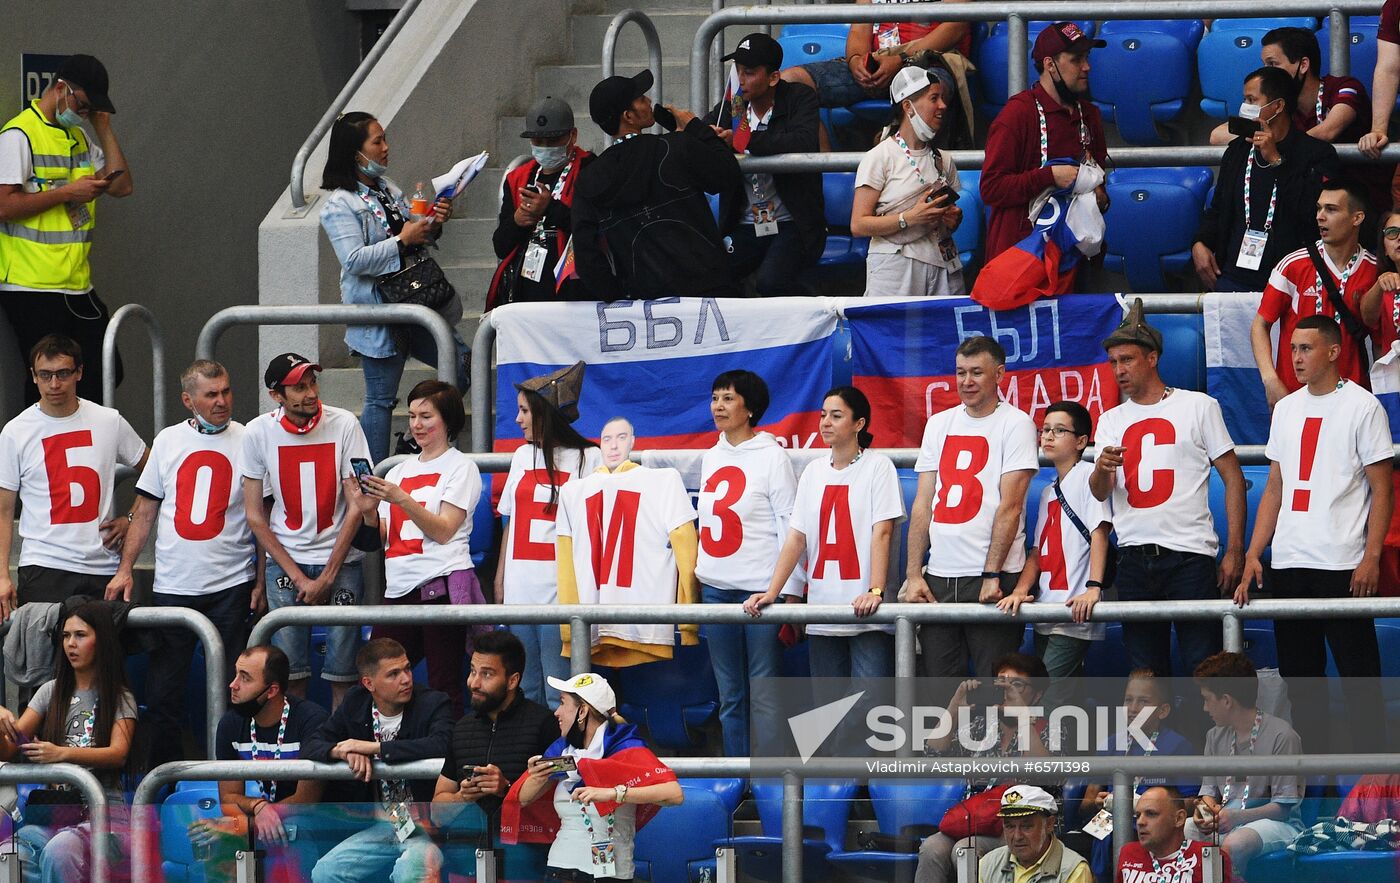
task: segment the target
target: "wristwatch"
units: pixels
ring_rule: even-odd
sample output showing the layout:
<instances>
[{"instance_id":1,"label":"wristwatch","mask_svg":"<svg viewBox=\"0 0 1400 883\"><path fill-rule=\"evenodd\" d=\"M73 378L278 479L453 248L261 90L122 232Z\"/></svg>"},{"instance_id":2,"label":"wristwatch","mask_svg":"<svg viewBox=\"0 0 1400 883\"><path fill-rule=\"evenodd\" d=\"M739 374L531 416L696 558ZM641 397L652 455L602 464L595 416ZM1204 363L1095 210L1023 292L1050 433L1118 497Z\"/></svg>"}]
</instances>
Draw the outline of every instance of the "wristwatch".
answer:
<instances>
[{"instance_id":1,"label":"wristwatch","mask_svg":"<svg viewBox=\"0 0 1400 883\"><path fill-rule=\"evenodd\" d=\"M981 575L982 580L994 579L995 580L1000 580L1000 573L992 571L984 571Z\"/></svg>"},{"instance_id":2,"label":"wristwatch","mask_svg":"<svg viewBox=\"0 0 1400 883\"><path fill-rule=\"evenodd\" d=\"M1086 588L1103 588L1103 583L1098 580L1088 580L1085 584Z\"/></svg>"},{"instance_id":3,"label":"wristwatch","mask_svg":"<svg viewBox=\"0 0 1400 883\"><path fill-rule=\"evenodd\" d=\"M879 597L883 597L884 591L884 587L872 587L868 589L869 593L875 595Z\"/></svg>"},{"instance_id":4,"label":"wristwatch","mask_svg":"<svg viewBox=\"0 0 1400 883\"><path fill-rule=\"evenodd\" d=\"M898 219L899 230L906 230L908 225L903 212L898 215Z\"/></svg>"},{"instance_id":5,"label":"wristwatch","mask_svg":"<svg viewBox=\"0 0 1400 883\"><path fill-rule=\"evenodd\" d=\"M614 787L615 802L621 804L625 802L625 799L629 789L627 785L623 784L619 784Z\"/></svg>"}]
</instances>

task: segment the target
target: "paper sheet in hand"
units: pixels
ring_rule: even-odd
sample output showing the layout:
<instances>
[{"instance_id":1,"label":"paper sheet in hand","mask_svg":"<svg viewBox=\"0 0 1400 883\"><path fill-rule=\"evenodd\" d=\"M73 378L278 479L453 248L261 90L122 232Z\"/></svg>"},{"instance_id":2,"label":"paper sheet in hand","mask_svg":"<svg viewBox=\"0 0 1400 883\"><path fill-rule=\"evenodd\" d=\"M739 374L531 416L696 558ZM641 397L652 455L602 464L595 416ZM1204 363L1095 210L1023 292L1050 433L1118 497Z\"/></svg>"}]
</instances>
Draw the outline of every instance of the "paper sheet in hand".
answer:
<instances>
[{"instance_id":1,"label":"paper sheet in hand","mask_svg":"<svg viewBox=\"0 0 1400 883\"><path fill-rule=\"evenodd\" d=\"M449 172L433 178L432 182L436 195L436 199L451 199L456 197L477 175L485 166L489 156L489 152L483 151L477 155L461 160Z\"/></svg>"}]
</instances>

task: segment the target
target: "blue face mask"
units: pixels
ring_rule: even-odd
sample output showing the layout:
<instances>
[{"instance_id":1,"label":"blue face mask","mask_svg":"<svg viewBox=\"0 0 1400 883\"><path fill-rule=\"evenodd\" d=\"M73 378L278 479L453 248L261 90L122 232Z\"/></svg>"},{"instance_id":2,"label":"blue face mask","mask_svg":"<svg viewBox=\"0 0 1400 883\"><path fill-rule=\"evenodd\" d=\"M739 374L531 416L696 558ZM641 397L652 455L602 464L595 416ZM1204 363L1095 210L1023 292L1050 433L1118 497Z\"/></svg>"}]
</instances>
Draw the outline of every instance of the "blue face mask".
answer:
<instances>
[{"instance_id":1,"label":"blue face mask","mask_svg":"<svg viewBox=\"0 0 1400 883\"><path fill-rule=\"evenodd\" d=\"M56 121L62 126L68 128L73 128L80 127L83 121L81 115L69 107L66 106L56 114ZM74 98L73 90L65 84L68 89L68 95L70 99Z\"/></svg>"},{"instance_id":2,"label":"blue face mask","mask_svg":"<svg viewBox=\"0 0 1400 883\"><path fill-rule=\"evenodd\" d=\"M365 164L359 167L360 171L371 178L379 179L387 170L387 166L374 161L360 152L358 155L365 160Z\"/></svg>"},{"instance_id":3,"label":"blue face mask","mask_svg":"<svg viewBox=\"0 0 1400 883\"><path fill-rule=\"evenodd\" d=\"M205 421L196 411L193 418L199 431L203 434L218 434L226 430L230 424L227 421L223 424L215 424Z\"/></svg>"},{"instance_id":4,"label":"blue face mask","mask_svg":"<svg viewBox=\"0 0 1400 883\"><path fill-rule=\"evenodd\" d=\"M551 171L564 165L568 158L570 148L566 145L559 146L531 146L532 156L542 169Z\"/></svg>"}]
</instances>

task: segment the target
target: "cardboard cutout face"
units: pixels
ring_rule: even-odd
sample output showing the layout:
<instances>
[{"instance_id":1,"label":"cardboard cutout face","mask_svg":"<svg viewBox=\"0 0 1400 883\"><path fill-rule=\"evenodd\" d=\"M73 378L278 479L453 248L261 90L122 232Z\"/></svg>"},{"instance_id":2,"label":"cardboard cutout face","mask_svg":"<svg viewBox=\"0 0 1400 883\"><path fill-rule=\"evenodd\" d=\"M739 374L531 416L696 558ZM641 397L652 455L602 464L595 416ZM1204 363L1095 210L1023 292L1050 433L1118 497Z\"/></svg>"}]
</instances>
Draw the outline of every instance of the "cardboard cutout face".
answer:
<instances>
[{"instance_id":1,"label":"cardboard cutout face","mask_svg":"<svg viewBox=\"0 0 1400 883\"><path fill-rule=\"evenodd\" d=\"M632 451L634 443L634 430L630 421L619 417L609 421L603 428L600 438L600 445L605 465L610 469L614 469L628 459Z\"/></svg>"}]
</instances>

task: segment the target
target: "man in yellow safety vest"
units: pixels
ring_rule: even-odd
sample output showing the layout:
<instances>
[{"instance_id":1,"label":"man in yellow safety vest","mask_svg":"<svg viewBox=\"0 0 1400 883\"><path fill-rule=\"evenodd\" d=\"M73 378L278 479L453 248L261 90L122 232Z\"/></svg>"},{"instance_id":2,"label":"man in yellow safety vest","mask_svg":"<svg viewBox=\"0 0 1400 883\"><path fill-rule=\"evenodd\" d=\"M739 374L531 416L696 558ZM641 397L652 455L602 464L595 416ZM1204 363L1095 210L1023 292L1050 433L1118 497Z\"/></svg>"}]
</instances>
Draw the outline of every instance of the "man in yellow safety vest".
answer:
<instances>
[{"instance_id":1,"label":"man in yellow safety vest","mask_svg":"<svg viewBox=\"0 0 1400 883\"><path fill-rule=\"evenodd\" d=\"M108 95L109 75L100 61L89 55L72 55L63 62L50 86L19 114L0 127L0 303L18 340L17 355L20 360L41 337L55 333L74 338L87 353L100 353L108 317L108 310L92 287L89 257L94 226L95 202L102 194L122 198L133 193L132 175L110 122L115 109ZM88 400L101 401L101 359L94 359L77 392ZM37 387L26 385L27 404L37 401ZM90 123L94 139L82 123Z\"/></svg>"}]
</instances>

